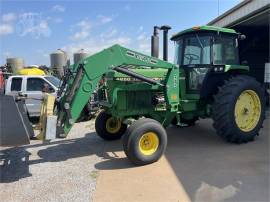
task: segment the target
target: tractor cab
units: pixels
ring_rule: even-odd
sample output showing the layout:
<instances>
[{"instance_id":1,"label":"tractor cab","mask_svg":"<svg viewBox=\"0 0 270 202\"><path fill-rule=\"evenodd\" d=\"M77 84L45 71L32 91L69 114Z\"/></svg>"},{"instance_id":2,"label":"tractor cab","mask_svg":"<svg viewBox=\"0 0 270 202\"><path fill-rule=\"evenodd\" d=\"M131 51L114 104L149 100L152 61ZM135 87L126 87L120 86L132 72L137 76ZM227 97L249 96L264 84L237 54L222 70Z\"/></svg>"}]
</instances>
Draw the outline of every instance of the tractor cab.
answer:
<instances>
[{"instance_id":1,"label":"tractor cab","mask_svg":"<svg viewBox=\"0 0 270 202\"><path fill-rule=\"evenodd\" d=\"M195 27L188 29L176 34L171 38L175 43L175 59L174 63L180 66L179 67L184 69L186 77L187 93L196 93L202 89L206 77L214 77L219 74L225 72L227 66L240 66L238 48L238 42L239 34L233 30L224 28L209 26L203 26L199 27ZM209 80L205 83L210 84Z\"/></svg>"}]
</instances>

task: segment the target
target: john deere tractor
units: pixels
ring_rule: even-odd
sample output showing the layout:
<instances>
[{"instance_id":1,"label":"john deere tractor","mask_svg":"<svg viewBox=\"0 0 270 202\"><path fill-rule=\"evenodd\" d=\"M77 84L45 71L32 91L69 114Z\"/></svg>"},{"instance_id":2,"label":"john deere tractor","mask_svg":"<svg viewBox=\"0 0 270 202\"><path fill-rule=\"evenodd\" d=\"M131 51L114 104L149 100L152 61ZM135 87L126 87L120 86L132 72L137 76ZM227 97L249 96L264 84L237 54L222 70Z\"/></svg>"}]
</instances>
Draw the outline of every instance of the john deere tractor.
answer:
<instances>
[{"instance_id":1,"label":"john deere tractor","mask_svg":"<svg viewBox=\"0 0 270 202\"><path fill-rule=\"evenodd\" d=\"M152 56L148 56L138 52L117 45L113 46L82 60L67 73L60 92L60 96L55 113L57 120L56 135L64 138L78 119L86 115L85 110L91 96L95 93L99 105L102 110L96 118L95 125L97 135L106 140L115 140L122 137L124 151L128 158L136 165L144 165L157 161L165 151L167 143L167 136L165 128L171 124L178 125L186 124L192 125L200 118L212 118L218 135L226 141L234 143L244 143L254 140L263 124L265 112L265 100L264 91L260 83L249 75L249 66L239 64L238 41L244 39L244 36L231 29L208 26L193 27L173 35L171 39L175 44L175 62L171 63L167 61L168 53L168 34L169 26L155 26L152 38ZM159 39L158 32L163 30L163 60L158 59L159 47L158 43ZM52 126L49 115L47 121L47 128Z\"/></svg>"}]
</instances>

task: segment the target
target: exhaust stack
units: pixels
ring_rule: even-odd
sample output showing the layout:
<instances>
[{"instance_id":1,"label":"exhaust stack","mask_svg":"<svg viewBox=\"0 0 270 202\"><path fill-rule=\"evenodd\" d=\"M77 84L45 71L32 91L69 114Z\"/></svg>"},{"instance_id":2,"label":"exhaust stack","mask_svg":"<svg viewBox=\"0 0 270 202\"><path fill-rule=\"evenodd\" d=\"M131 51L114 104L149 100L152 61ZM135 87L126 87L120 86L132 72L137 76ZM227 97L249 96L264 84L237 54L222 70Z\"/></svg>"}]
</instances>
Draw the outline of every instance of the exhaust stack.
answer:
<instances>
[{"instance_id":1,"label":"exhaust stack","mask_svg":"<svg viewBox=\"0 0 270 202\"><path fill-rule=\"evenodd\" d=\"M157 26L154 26L153 36L152 34L151 39L151 56L154 57L158 58L159 56L159 41L158 30L161 29Z\"/></svg>"},{"instance_id":2,"label":"exhaust stack","mask_svg":"<svg viewBox=\"0 0 270 202\"><path fill-rule=\"evenodd\" d=\"M168 30L172 29L171 28L171 27L167 25L164 25L160 27L156 26L154 26L153 36L152 34L151 39L151 56L154 57L158 58L159 56L159 39L158 32L159 30L163 30L163 60L167 61L168 59Z\"/></svg>"},{"instance_id":3,"label":"exhaust stack","mask_svg":"<svg viewBox=\"0 0 270 202\"><path fill-rule=\"evenodd\" d=\"M160 30L163 30L163 59L164 61L168 61L168 30L172 29L171 28L171 27L167 25L164 25L160 27Z\"/></svg>"}]
</instances>

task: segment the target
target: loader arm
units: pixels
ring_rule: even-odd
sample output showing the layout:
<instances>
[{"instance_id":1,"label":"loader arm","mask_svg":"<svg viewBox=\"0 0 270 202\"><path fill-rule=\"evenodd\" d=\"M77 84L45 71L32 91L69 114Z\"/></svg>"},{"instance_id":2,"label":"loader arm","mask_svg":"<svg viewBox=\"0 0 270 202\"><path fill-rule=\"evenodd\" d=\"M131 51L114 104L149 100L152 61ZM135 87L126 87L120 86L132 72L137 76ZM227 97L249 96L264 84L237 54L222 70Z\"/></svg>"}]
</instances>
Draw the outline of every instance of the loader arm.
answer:
<instances>
[{"instance_id":1,"label":"loader arm","mask_svg":"<svg viewBox=\"0 0 270 202\"><path fill-rule=\"evenodd\" d=\"M57 114L58 115L57 130L58 135L62 136L66 136L74 123L79 117L84 107L92 94L96 89L102 77L108 73L113 71L117 71L132 77L136 78L152 85L164 86L164 92L168 92L178 96L171 99L168 95L167 97L168 103L173 105L178 103L179 99L178 94L179 91L178 84L179 69L174 65L165 61L136 52L117 45L111 47L89 57L82 60L74 69L77 72L74 79L68 86L65 94L60 101L60 109ZM164 84L158 82L151 79L135 73L126 69L127 66L135 66L143 68L160 68L169 69Z\"/></svg>"}]
</instances>

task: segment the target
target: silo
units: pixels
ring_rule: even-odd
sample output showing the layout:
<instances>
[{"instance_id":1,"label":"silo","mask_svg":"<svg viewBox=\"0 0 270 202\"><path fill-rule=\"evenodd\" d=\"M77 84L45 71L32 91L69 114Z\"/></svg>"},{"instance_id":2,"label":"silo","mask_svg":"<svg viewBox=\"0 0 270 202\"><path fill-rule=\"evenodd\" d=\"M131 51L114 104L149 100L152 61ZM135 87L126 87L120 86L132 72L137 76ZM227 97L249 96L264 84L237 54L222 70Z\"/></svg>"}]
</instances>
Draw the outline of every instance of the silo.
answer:
<instances>
[{"instance_id":1,"label":"silo","mask_svg":"<svg viewBox=\"0 0 270 202\"><path fill-rule=\"evenodd\" d=\"M64 67L66 66L67 62L67 57L65 53L66 52L60 51L62 50L58 50L50 54L51 65L51 69L52 68L56 71L57 75L61 78L64 74Z\"/></svg>"},{"instance_id":2,"label":"silo","mask_svg":"<svg viewBox=\"0 0 270 202\"><path fill-rule=\"evenodd\" d=\"M7 58L6 61L7 65L11 67L12 72L14 72L14 73L24 68L24 60L21 58Z\"/></svg>"},{"instance_id":3,"label":"silo","mask_svg":"<svg viewBox=\"0 0 270 202\"><path fill-rule=\"evenodd\" d=\"M85 52L84 51L82 48L81 50L75 53L74 52L73 58L74 64L78 63L80 60L86 57L87 57L88 54Z\"/></svg>"}]
</instances>

